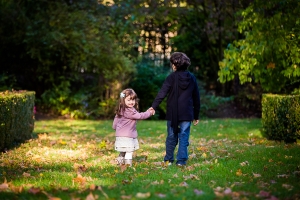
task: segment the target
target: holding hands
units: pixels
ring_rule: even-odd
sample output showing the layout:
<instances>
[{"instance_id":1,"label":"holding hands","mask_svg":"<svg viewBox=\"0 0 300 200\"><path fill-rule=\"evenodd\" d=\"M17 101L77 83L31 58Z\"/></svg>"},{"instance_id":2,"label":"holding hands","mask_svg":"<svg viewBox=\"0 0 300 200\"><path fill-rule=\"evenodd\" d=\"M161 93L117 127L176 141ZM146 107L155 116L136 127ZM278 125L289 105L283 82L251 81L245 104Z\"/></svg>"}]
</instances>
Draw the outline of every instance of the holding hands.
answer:
<instances>
[{"instance_id":1,"label":"holding hands","mask_svg":"<svg viewBox=\"0 0 300 200\"><path fill-rule=\"evenodd\" d=\"M148 110L151 114L151 115L155 115L155 111L151 106Z\"/></svg>"}]
</instances>

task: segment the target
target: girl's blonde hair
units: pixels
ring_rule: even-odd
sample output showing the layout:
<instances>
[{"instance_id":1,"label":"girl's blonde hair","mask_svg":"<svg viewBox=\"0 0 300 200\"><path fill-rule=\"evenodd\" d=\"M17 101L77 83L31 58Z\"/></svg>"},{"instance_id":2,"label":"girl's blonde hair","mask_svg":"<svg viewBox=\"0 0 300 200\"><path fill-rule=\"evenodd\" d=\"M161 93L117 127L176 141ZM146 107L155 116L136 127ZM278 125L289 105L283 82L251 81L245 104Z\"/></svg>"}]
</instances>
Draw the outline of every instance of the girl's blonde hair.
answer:
<instances>
[{"instance_id":1,"label":"girl's blonde hair","mask_svg":"<svg viewBox=\"0 0 300 200\"><path fill-rule=\"evenodd\" d=\"M115 110L116 115L121 116L124 111L126 107L125 100L126 97L130 96L131 99L135 99L136 101L135 105L134 106L134 107L138 112L139 106L138 104L139 100L137 96L137 95L133 89L129 88L128 88L124 90L120 93L120 97L118 105L116 111Z\"/></svg>"}]
</instances>

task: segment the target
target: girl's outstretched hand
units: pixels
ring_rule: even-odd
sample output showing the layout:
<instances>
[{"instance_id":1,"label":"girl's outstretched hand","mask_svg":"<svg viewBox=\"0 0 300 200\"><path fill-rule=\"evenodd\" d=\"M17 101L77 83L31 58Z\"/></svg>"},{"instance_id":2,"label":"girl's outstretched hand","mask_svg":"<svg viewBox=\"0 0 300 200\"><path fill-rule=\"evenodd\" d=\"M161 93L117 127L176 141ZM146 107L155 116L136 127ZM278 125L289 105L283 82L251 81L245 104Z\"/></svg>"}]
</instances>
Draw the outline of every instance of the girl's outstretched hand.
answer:
<instances>
[{"instance_id":1,"label":"girl's outstretched hand","mask_svg":"<svg viewBox=\"0 0 300 200\"><path fill-rule=\"evenodd\" d=\"M155 115L155 111L151 106L148 110L151 114L151 115Z\"/></svg>"}]
</instances>

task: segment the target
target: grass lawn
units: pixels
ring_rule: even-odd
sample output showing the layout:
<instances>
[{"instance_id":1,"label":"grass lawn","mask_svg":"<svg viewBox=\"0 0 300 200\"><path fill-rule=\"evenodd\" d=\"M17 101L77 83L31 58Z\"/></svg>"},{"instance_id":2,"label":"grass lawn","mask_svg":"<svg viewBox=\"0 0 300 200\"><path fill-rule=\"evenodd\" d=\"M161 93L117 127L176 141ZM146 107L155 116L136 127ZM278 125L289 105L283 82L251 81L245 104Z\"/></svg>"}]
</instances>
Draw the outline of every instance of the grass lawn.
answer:
<instances>
[{"instance_id":1,"label":"grass lawn","mask_svg":"<svg viewBox=\"0 0 300 200\"><path fill-rule=\"evenodd\" d=\"M0 199L89 199L199 199L300 199L300 151L299 144L287 144L269 141L261 136L261 119L207 119L200 122L198 126L192 126L190 140L188 165L184 168L174 166L164 166L162 162L164 154L164 144L166 136L166 121L159 121L145 120L138 122L140 149L134 153L134 167L116 166L114 159L118 154L114 149L114 132L112 128L112 121L70 120L51 120L35 122L34 139L0 155Z\"/></svg>"}]
</instances>

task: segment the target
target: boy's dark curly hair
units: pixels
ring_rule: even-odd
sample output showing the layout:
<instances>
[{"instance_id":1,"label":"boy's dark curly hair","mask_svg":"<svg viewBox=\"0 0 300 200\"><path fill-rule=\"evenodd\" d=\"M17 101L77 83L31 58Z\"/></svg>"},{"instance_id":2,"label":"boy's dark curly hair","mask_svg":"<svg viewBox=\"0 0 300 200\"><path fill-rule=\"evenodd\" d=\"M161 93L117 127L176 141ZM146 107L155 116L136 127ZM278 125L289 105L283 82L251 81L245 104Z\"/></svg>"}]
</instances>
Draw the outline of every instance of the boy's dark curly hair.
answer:
<instances>
[{"instance_id":1,"label":"boy's dark curly hair","mask_svg":"<svg viewBox=\"0 0 300 200\"><path fill-rule=\"evenodd\" d=\"M187 56L187 55L181 52L175 52L171 55L170 59L170 63L175 65L177 71L182 71L187 70L187 69L190 65L191 64L190 60Z\"/></svg>"}]
</instances>

